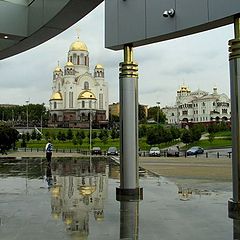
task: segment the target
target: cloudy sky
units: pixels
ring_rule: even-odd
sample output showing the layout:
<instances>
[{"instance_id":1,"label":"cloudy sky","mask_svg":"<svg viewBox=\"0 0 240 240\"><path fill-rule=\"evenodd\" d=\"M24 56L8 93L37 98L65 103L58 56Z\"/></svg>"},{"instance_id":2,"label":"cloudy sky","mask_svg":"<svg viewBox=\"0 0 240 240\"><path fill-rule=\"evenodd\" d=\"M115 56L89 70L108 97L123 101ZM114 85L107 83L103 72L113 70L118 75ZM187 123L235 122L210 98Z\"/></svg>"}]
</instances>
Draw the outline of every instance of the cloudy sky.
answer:
<instances>
[{"instance_id":1,"label":"cloudy sky","mask_svg":"<svg viewBox=\"0 0 240 240\"><path fill-rule=\"evenodd\" d=\"M156 105L156 102L160 102L162 107L166 105L173 105L175 101L176 92L182 84L186 85L193 91L199 88L206 91L211 92L213 87L217 87L220 93L224 92L229 96L230 94L228 60L228 40L233 39L233 25L223 27L205 32L176 39L140 47L134 49L134 59L139 65L139 103L151 106ZM99 63L103 65L105 69L105 77L109 86L109 103L119 102L119 81L118 77L119 73L118 66L123 59L123 52L109 50L104 48L104 4L101 4L87 16L73 26L56 37L37 47L20 54L4 60L0 60L0 103L17 104L24 105L29 98L31 103L44 103L48 106L48 101L51 94L52 78L52 72L59 61L61 66L64 66L67 61L67 53L72 42L76 41L77 35L77 29L80 29L80 38L88 47L90 54L90 71L92 72L95 65Z\"/></svg>"}]
</instances>

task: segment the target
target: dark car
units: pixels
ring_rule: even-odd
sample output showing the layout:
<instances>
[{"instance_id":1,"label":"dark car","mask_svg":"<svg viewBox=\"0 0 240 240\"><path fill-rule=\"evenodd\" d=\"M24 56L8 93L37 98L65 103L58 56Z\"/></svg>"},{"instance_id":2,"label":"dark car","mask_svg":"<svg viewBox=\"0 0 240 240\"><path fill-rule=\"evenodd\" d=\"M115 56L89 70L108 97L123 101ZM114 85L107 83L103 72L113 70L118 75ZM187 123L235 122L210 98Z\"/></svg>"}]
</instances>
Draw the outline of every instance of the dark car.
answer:
<instances>
[{"instance_id":1,"label":"dark car","mask_svg":"<svg viewBox=\"0 0 240 240\"><path fill-rule=\"evenodd\" d=\"M167 150L167 157L172 156L179 157L180 154L179 149L178 147L169 147Z\"/></svg>"},{"instance_id":2,"label":"dark car","mask_svg":"<svg viewBox=\"0 0 240 240\"><path fill-rule=\"evenodd\" d=\"M99 147L93 147L91 152L93 156L94 155L101 155L102 153L101 148Z\"/></svg>"},{"instance_id":3,"label":"dark car","mask_svg":"<svg viewBox=\"0 0 240 240\"><path fill-rule=\"evenodd\" d=\"M118 152L116 147L109 147L108 152L107 150L107 155L111 155L116 156L118 155Z\"/></svg>"},{"instance_id":4,"label":"dark car","mask_svg":"<svg viewBox=\"0 0 240 240\"><path fill-rule=\"evenodd\" d=\"M186 151L188 152L186 152L188 156L191 155L203 154L204 153L204 149L198 146L195 146L193 147L188 150Z\"/></svg>"}]
</instances>

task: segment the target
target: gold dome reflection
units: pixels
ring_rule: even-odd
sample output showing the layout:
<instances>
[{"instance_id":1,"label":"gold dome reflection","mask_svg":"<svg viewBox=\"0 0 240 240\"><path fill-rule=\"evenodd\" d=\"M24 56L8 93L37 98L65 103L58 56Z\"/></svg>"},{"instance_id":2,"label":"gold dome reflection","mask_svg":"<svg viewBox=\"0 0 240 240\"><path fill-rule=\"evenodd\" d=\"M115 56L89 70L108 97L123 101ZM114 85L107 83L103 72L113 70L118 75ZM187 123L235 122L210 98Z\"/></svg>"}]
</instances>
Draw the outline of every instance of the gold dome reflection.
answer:
<instances>
[{"instance_id":1,"label":"gold dome reflection","mask_svg":"<svg viewBox=\"0 0 240 240\"><path fill-rule=\"evenodd\" d=\"M71 225L73 221L71 217L67 217L64 222L65 222L66 225Z\"/></svg>"},{"instance_id":2,"label":"gold dome reflection","mask_svg":"<svg viewBox=\"0 0 240 240\"><path fill-rule=\"evenodd\" d=\"M76 240L84 240L88 239L88 235L85 234L87 233L75 232L71 234L71 239Z\"/></svg>"},{"instance_id":3,"label":"gold dome reflection","mask_svg":"<svg viewBox=\"0 0 240 240\"><path fill-rule=\"evenodd\" d=\"M51 188L51 193L53 197L59 197L60 193L60 187L62 186L58 185L56 185Z\"/></svg>"},{"instance_id":4,"label":"gold dome reflection","mask_svg":"<svg viewBox=\"0 0 240 240\"><path fill-rule=\"evenodd\" d=\"M95 192L96 190L96 186L80 186L79 191L82 196L88 196Z\"/></svg>"},{"instance_id":5,"label":"gold dome reflection","mask_svg":"<svg viewBox=\"0 0 240 240\"><path fill-rule=\"evenodd\" d=\"M60 214L58 213L52 213L52 218L55 220L59 220L60 218Z\"/></svg>"}]
</instances>

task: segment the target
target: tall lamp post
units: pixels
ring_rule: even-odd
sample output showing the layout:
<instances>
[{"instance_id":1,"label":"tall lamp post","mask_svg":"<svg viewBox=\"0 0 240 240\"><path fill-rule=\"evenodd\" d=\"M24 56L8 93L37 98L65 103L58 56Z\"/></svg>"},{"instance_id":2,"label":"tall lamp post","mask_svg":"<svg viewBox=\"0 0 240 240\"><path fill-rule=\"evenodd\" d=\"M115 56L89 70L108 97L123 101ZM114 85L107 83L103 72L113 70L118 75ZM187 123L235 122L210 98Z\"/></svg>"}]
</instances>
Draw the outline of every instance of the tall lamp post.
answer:
<instances>
[{"instance_id":1,"label":"tall lamp post","mask_svg":"<svg viewBox=\"0 0 240 240\"><path fill-rule=\"evenodd\" d=\"M160 102L156 102L157 106L158 106L157 117L157 123L159 123L159 119L160 115L159 117L160 111Z\"/></svg>"},{"instance_id":2,"label":"tall lamp post","mask_svg":"<svg viewBox=\"0 0 240 240\"><path fill-rule=\"evenodd\" d=\"M29 100L26 100L27 111L26 112L26 117L27 119L26 118L27 122L27 132L28 130L28 108Z\"/></svg>"}]
</instances>

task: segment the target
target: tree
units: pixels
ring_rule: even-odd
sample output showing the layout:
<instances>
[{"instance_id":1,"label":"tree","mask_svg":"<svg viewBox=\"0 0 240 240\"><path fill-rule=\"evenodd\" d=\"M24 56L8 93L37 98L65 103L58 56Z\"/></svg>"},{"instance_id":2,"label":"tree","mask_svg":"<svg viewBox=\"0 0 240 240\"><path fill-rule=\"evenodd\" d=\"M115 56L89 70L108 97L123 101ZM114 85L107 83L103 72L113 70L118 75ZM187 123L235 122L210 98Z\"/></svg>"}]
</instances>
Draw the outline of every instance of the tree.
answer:
<instances>
[{"instance_id":1,"label":"tree","mask_svg":"<svg viewBox=\"0 0 240 240\"><path fill-rule=\"evenodd\" d=\"M73 138L73 133L71 129L68 129L66 137L68 140L72 140Z\"/></svg>"},{"instance_id":2,"label":"tree","mask_svg":"<svg viewBox=\"0 0 240 240\"><path fill-rule=\"evenodd\" d=\"M3 154L7 154L7 150L8 150L15 147L16 142L18 139L19 132L15 129L7 126L2 125L4 126L0 126L0 152Z\"/></svg>"},{"instance_id":3,"label":"tree","mask_svg":"<svg viewBox=\"0 0 240 240\"><path fill-rule=\"evenodd\" d=\"M190 129L191 141L192 142L199 141L201 137L201 128L197 125L195 126L194 126Z\"/></svg>"},{"instance_id":4,"label":"tree","mask_svg":"<svg viewBox=\"0 0 240 240\"><path fill-rule=\"evenodd\" d=\"M181 137L181 140L183 143L188 144L191 142L191 135L189 130L185 129L184 128L184 132L183 130Z\"/></svg>"},{"instance_id":5,"label":"tree","mask_svg":"<svg viewBox=\"0 0 240 240\"><path fill-rule=\"evenodd\" d=\"M166 119L166 117L164 113L162 111L158 106L153 106L155 107L150 107L148 110L148 117L146 118L150 119L154 119L157 123L158 120L158 123L165 123Z\"/></svg>"},{"instance_id":6,"label":"tree","mask_svg":"<svg viewBox=\"0 0 240 240\"><path fill-rule=\"evenodd\" d=\"M211 143L214 141L215 135L214 133L210 133L208 136L208 141Z\"/></svg>"},{"instance_id":7,"label":"tree","mask_svg":"<svg viewBox=\"0 0 240 240\"><path fill-rule=\"evenodd\" d=\"M139 128L138 134L139 132L139 138L145 137L147 133L147 129L145 125L141 125Z\"/></svg>"},{"instance_id":8,"label":"tree","mask_svg":"<svg viewBox=\"0 0 240 240\"><path fill-rule=\"evenodd\" d=\"M37 133L35 129L32 131L31 138L33 140L35 140L37 137Z\"/></svg>"},{"instance_id":9,"label":"tree","mask_svg":"<svg viewBox=\"0 0 240 240\"><path fill-rule=\"evenodd\" d=\"M144 106L139 104L138 107L138 120L142 122L146 121L146 114L145 107Z\"/></svg>"}]
</instances>

